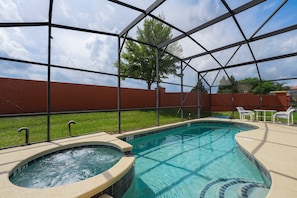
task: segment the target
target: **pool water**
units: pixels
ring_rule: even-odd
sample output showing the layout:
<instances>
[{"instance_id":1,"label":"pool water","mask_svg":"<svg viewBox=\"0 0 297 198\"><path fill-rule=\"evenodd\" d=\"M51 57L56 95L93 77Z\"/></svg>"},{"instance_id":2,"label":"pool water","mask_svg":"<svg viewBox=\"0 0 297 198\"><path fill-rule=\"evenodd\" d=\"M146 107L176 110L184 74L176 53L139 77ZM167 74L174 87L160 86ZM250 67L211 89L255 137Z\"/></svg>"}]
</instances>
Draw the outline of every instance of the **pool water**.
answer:
<instances>
[{"instance_id":1,"label":"pool water","mask_svg":"<svg viewBox=\"0 0 297 198\"><path fill-rule=\"evenodd\" d=\"M237 148L235 136L238 132L252 129L243 125L223 123L211 123L198 123L172 129L146 136L133 139L128 142L133 145L133 152L136 158L135 175L133 182L131 186L124 196L124 198L141 197L151 198L160 197L185 197L189 198L194 197L211 197L209 198L219 197L238 198L238 189L246 185L255 186L266 188L266 181L258 170Z\"/></svg>"},{"instance_id":2,"label":"pool water","mask_svg":"<svg viewBox=\"0 0 297 198\"><path fill-rule=\"evenodd\" d=\"M10 176L11 182L19 186L31 188L42 188L58 186L83 180L97 175L101 173L110 168L120 160L123 155L121 151L114 149L110 147L102 146L91 146L76 147L64 150L57 152L38 158L35 160L22 167L20 171L18 171Z\"/></svg>"}]
</instances>

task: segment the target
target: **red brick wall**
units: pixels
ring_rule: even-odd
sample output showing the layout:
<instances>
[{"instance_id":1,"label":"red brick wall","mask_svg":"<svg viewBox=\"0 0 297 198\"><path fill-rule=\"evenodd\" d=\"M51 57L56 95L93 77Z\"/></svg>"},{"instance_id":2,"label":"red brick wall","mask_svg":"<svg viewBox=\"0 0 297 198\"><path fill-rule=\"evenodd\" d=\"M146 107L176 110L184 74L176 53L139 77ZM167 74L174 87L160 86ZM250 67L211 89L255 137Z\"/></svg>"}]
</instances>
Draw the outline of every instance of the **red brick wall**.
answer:
<instances>
[{"instance_id":1,"label":"red brick wall","mask_svg":"<svg viewBox=\"0 0 297 198\"><path fill-rule=\"evenodd\" d=\"M99 110L117 110L117 87L113 87L88 85L51 82L51 111L55 112L64 111ZM47 108L47 82L43 81L36 81L4 78L0 78L0 114L10 114L46 112ZM156 108L156 94L155 90L150 90L121 88L121 109L136 108ZM210 111L210 99L212 102L212 111L232 111L232 94L215 94L209 95L205 93L201 93L200 97L201 111ZM289 97L282 95L272 96L266 94L263 98L263 108L268 109L285 110L290 104ZM234 108L237 106L242 106L247 109L255 109L260 108L260 96L251 94L233 94L234 98ZM160 107L179 107L181 103L181 98L180 93L166 93L164 89L160 89ZM196 105L198 104L197 93L191 92L189 93L184 93L183 99L185 108L197 108Z\"/></svg>"}]
</instances>

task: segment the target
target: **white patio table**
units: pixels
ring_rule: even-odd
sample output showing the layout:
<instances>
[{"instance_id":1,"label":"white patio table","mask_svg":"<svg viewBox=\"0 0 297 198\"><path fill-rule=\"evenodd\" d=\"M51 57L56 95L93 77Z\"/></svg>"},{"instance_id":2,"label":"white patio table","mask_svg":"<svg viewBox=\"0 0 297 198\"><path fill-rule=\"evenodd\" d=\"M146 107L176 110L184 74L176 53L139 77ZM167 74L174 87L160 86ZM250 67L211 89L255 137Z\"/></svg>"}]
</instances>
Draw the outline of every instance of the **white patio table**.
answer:
<instances>
[{"instance_id":1,"label":"white patio table","mask_svg":"<svg viewBox=\"0 0 297 198\"><path fill-rule=\"evenodd\" d=\"M266 122L266 116L269 117L270 117L270 121L272 121L272 115L277 111L275 110L270 110L258 109L253 110L255 111L256 115L256 120L259 121L259 117L260 118L262 117L264 122ZM267 112L271 114L267 115Z\"/></svg>"}]
</instances>

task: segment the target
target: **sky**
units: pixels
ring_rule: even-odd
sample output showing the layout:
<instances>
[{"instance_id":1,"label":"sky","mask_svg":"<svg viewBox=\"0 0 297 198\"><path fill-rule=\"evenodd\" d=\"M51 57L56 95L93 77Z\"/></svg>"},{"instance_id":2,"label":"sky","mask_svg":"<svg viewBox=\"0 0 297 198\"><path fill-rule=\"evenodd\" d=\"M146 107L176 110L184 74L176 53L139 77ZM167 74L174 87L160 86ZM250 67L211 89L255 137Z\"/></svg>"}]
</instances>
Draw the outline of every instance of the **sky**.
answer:
<instances>
[{"instance_id":1,"label":"sky","mask_svg":"<svg viewBox=\"0 0 297 198\"><path fill-rule=\"evenodd\" d=\"M231 17L191 35L199 44L194 43L190 38L186 37L178 41L183 50L181 58L187 57L230 44L244 40L244 35L248 40L255 33L255 37L296 24L297 20L297 0L288 0L280 10L257 32L260 27L285 0L268 0L259 5L234 16L243 30L243 36ZM52 27L51 52L51 64L111 74L117 74L117 69L114 65L117 59L118 47L118 37L67 30ZM119 34L136 18L140 15L140 12L116 4L106 0L54 0L52 23ZM249 44L254 54L250 52L248 45L242 45L232 59L230 60L237 48L231 48L220 52L214 53L212 57L208 55L186 61L193 67L199 71L232 65L253 60L253 55L257 60L285 54L297 52L297 30L255 42ZM177 29L172 29L173 38L182 34L179 30L186 32L228 12L220 0L168 0L151 13L156 16L163 15L167 23L174 25ZM48 43L48 27L43 25L38 27L24 27L0 28L0 57L18 59L36 62L47 63ZM47 22L49 0L0 0L0 23L15 22ZM259 70L262 80L271 80L297 77L297 57L293 57L270 62L258 63L258 68L254 64L238 68L226 69L227 73L239 80L249 77L258 77ZM106 86L117 86L117 76L107 75L51 68L51 81L102 85ZM0 77L36 80L47 80L47 67L0 60ZM190 86L184 88L186 92L197 83L197 73L187 66L184 70L184 83ZM209 72L202 75L210 85L218 85L219 81L226 73L222 70L218 72ZM128 79L121 82L121 86L126 87L146 89L146 83L139 80ZM155 1L151 0L126 0L125 2L141 9L146 9ZM232 10L250 1L244 0L225 0ZM180 91L180 87L162 83L161 86L166 87L166 91ZM180 78L171 75L163 81L173 83L180 83ZM136 26L127 33L129 37L136 38ZM290 86L297 85L297 80L281 81ZM143 20L137 26L142 27ZM215 59L222 65L220 66Z\"/></svg>"}]
</instances>

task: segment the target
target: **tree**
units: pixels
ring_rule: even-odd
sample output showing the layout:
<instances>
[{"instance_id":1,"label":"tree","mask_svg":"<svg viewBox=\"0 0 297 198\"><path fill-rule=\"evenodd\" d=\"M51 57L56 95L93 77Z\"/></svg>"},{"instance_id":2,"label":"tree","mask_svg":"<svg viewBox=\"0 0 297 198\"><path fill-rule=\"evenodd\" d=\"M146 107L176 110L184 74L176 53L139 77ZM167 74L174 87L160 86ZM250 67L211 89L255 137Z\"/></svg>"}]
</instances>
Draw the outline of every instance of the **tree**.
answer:
<instances>
[{"instance_id":1,"label":"tree","mask_svg":"<svg viewBox=\"0 0 297 198\"><path fill-rule=\"evenodd\" d=\"M201 81L197 82L197 84L192 88L191 92L197 92L198 90L198 86L200 88L200 92L208 93L207 92L207 91L202 82L203 81Z\"/></svg>"},{"instance_id":2,"label":"tree","mask_svg":"<svg viewBox=\"0 0 297 198\"><path fill-rule=\"evenodd\" d=\"M284 83L273 82L269 81L264 81L266 82L262 82L262 94L268 94L272 91L279 91L288 90L291 88L287 86L284 86ZM253 89L253 93L256 94L260 94L261 92L261 88L260 83Z\"/></svg>"},{"instance_id":3,"label":"tree","mask_svg":"<svg viewBox=\"0 0 297 198\"><path fill-rule=\"evenodd\" d=\"M224 75L222 78L220 81L220 82L217 93L235 93L239 92L237 90L237 86L238 82L235 79L233 75L232 76L231 74L230 79L226 79L226 78Z\"/></svg>"},{"instance_id":4,"label":"tree","mask_svg":"<svg viewBox=\"0 0 297 198\"><path fill-rule=\"evenodd\" d=\"M257 78L246 78L237 82L233 76L229 77L233 83L234 87L234 91L233 93L246 93L261 94L261 86L262 86L262 94L269 94L270 91L276 91L287 90L291 89L287 86L284 86L284 83L281 83L269 81L262 82L262 85L260 84L260 80ZM230 84L230 81L223 77L220 82L220 87L219 85L218 93L232 93L232 87Z\"/></svg>"},{"instance_id":5,"label":"tree","mask_svg":"<svg viewBox=\"0 0 297 198\"><path fill-rule=\"evenodd\" d=\"M246 78L244 79L239 81L238 84L238 93L254 93L254 88L258 86L260 82L258 78Z\"/></svg>"},{"instance_id":6,"label":"tree","mask_svg":"<svg viewBox=\"0 0 297 198\"><path fill-rule=\"evenodd\" d=\"M121 70L120 72L123 78L127 77L131 77L138 78L143 80L147 82L148 89L151 89L151 85L156 81L156 47L153 47L166 41L172 39L171 28L154 18L145 19L143 25L143 29L137 28L137 40L144 43L148 43L151 45L146 45L141 43L137 43L131 40L127 40L125 44L125 50L120 57L125 60L121 60ZM169 74L176 75L178 67L175 63L179 60L178 59L166 53L164 53L162 49L158 49L159 59L159 76L160 80L167 78ZM171 52L179 56L182 52L182 48L176 42L167 48L167 51ZM165 17L159 16L163 19Z\"/></svg>"}]
</instances>

